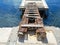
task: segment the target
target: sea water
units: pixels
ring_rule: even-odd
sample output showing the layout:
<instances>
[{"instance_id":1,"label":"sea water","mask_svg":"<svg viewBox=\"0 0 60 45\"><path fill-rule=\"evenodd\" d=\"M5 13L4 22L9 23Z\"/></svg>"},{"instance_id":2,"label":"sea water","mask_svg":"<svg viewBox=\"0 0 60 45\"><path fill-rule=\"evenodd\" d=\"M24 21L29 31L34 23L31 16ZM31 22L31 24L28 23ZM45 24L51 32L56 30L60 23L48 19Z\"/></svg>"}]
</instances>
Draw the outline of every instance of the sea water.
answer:
<instances>
[{"instance_id":1,"label":"sea water","mask_svg":"<svg viewBox=\"0 0 60 45\"><path fill-rule=\"evenodd\" d=\"M19 9L19 5L20 5L22 0L0 0L0 27L11 27L18 26L20 22L21 19L20 16L22 13L21 9L20 11ZM60 0L46 0L47 3L49 7L48 14L46 19L44 19L44 25L55 26L60 27Z\"/></svg>"}]
</instances>

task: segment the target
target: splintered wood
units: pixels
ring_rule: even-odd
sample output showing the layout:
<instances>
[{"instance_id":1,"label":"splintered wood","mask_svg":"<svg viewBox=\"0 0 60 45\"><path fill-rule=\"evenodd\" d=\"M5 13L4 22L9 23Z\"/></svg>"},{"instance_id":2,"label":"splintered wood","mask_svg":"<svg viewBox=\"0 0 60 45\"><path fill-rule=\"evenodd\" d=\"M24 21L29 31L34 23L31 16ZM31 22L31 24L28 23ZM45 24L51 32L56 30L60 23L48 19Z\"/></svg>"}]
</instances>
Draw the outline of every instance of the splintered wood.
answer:
<instances>
[{"instance_id":1,"label":"splintered wood","mask_svg":"<svg viewBox=\"0 0 60 45\"><path fill-rule=\"evenodd\" d=\"M41 17L37 6L36 3L28 3L25 9L25 11L22 18L22 21L20 22L18 34L20 36L21 35L25 35L26 32L27 34L30 30L31 32L34 31L35 32L37 36L42 38L42 39L46 37L46 33L44 28L43 19Z\"/></svg>"}]
</instances>

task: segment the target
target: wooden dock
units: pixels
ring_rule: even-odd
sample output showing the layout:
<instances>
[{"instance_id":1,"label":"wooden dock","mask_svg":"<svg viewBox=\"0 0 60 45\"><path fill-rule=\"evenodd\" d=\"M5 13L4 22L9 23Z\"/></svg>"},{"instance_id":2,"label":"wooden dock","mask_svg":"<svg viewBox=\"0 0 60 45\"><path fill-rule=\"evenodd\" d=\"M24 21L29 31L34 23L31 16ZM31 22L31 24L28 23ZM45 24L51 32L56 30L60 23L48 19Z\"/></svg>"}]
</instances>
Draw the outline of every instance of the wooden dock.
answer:
<instances>
[{"instance_id":1,"label":"wooden dock","mask_svg":"<svg viewBox=\"0 0 60 45\"><path fill-rule=\"evenodd\" d=\"M37 37L41 36L40 37L41 39L44 38L42 39L46 38L46 32L44 28L43 19L42 19L40 14L36 3L34 2L29 2L31 3L27 3L29 4L27 5L24 13L22 19L21 24L19 26L18 36L20 37L21 35L25 35L25 33L27 33L30 29L31 33L32 31L36 32ZM36 15L33 14L37 14L37 18ZM27 16L28 14L28 18ZM27 14L27 15L26 16L26 14ZM30 14L31 14L31 15L30 16ZM34 15L34 16L33 17L33 15ZM38 40L39 40L39 39L38 38Z\"/></svg>"},{"instance_id":2,"label":"wooden dock","mask_svg":"<svg viewBox=\"0 0 60 45\"><path fill-rule=\"evenodd\" d=\"M37 45L40 45L41 44L41 45L57 45L56 40L53 39L55 43L52 42L50 43L51 40L50 39L47 35L50 35L50 33L48 34L48 32L46 32L45 28L44 29L43 18L41 17L44 13L43 11L47 10L48 8L47 4L46 4L45 0L38 0L36 1L36 0L33 1L33 0L24 0L21 4L19 8L25 11L23 11L23 14L22 15L24 15L22 16L22 21L21 21L19 26L18 36L19 37L18 40L20 40L20 41L17 41L18 45L33 45L34 44L36 45L37 42ZM20 42L21 41L23 40L23 42L22 43ZM42 11L42 14L40 13ZM44 42L46 43L44 44ZM54 36L53 36L54 39ZM23 39L21 40L21 39ZM43 42L41 43L41 42ZM48 43L48 42L50 42ZM50 44L49 43L50 43ZM51 44L52 43L52 44Z\"/></svg>"}]
</instances>

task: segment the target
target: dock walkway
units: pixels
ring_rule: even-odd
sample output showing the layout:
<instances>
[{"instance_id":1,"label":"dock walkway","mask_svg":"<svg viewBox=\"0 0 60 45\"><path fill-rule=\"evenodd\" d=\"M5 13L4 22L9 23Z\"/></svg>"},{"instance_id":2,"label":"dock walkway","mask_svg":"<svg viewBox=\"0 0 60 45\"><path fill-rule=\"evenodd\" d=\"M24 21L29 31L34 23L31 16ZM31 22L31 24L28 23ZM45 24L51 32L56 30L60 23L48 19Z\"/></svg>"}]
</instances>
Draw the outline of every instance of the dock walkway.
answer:
<instances>
[{"instance_id":1,"label":"dock walkway","mask_svg":"<svg viewBox=\"0 0 60 45\"><path fill-rule=\"evenodd\" d=\"M44 28L49 31L46 31L47 32L47 38L48 40L45 40L46 41L46 43L42 43L41 41L40 43L36 43L36 38L35 35L31 36L28 34L30 38L29 38L29 40L26 41L26 39L24 44L24 39L23 38L19 40L19 39L16 32L18 31L19 27L17 26L17 27L14 27L14 28L12 27L12 28L0 28L0 35L1 37L0 37L0 45L40 45L41 44L41 45L60 45L60 42L59 41L60 41L60 35L59 34L60 34L60 28L56 28L56 27L47 27L47 26ZM33 40L33 43L32 43L32 40ZM28 41L28 43L26 43ZM49 42L47 43L47 41ZM31 37L34 37L34 38ZM54 28L52 29L52 28ZM11 34L13 34L11 35ZM12 35L14 35L12 36ZM57 36L55 37L55 36ZM6 38L6 37L8 37ZM52 38L54 38L52 39ZM8 39L6 40L6 39ZM31 39L33 39L31 40ZM9 41L9 40L11 40ZM53 40L51 41L51 40ZM4 34L3 34L4 33ZM2 35L2 36L1 35ZM4 36L4 37L3 37ZM17 36L17 37L16 37ZM35 40L34 40L35 39ZM5 40L5 41L4 40ZM49 41L48 40L49 40ZM58 44L57 44L58 43Z\"/></svg>"}]
</instances>

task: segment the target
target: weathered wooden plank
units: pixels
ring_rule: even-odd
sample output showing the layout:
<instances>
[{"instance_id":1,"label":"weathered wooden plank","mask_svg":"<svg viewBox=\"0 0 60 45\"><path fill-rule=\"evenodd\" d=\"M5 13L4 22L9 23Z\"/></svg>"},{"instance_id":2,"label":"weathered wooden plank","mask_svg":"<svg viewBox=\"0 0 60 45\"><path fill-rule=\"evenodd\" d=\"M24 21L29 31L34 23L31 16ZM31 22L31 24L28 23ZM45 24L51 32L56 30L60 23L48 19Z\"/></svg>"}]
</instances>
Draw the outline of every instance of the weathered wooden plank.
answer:
<instances>
[{"instance_id":1,"label":"weathered wooden plank","mask_svg":"<svg viewBox=\"0 0 60 45\"><path fill-rule=\"evenodd\" d=\"M39 18L41 17L35 16L25 16L28 18Z\"/></svg>"},{"instance_id":2,"label":"weathered wooden plank","mask_svg":"<svg viewBox=\"0 0 60 45\"><path fill-rule=\"evenodd\" d=\"M43 27L43 25L41 24L21 24L21 27Z\"/></svg>"}]
</instances>

